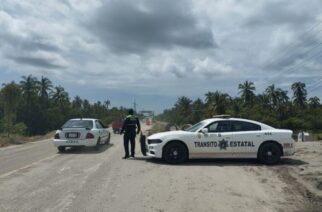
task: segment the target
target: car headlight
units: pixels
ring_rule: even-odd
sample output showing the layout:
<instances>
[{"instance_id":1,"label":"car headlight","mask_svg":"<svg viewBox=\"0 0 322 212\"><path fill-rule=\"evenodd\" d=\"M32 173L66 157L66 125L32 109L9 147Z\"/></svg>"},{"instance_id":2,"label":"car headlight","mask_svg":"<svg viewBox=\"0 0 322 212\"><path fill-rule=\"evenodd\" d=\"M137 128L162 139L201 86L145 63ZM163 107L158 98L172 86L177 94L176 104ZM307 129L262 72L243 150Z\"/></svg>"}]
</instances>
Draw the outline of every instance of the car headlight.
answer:
<instances>
[{"instance_id":1,"label":"car headlight","mask_svg":"<svg viewBox=\"0 0 322 212\"><path fill-rule=\"evenodd\" d=\"M148 144L155 144L162 143L162 140L160 139L148 139Z\"/></svg>"}]
</instances>

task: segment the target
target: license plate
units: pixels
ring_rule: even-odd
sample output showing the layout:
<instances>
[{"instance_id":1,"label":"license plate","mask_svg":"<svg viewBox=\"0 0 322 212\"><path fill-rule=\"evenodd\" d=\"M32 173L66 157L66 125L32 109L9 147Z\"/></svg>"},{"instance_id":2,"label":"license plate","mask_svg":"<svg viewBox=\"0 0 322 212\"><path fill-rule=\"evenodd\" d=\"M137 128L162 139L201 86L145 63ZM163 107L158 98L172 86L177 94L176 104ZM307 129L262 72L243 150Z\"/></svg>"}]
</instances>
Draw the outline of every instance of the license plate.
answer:
<instances>
[{"instance_id":1,"label":"license plate","mask_svg":"<svg viewBox=\"0 0 322 212\"><path fill-rule=\"evenodd\" d=\"M68 144L78 144L78 141L76 140L69 140L65 142Z\"/></svg>"},{"instance_id":2,"label":"license plate","mask_svg":"<svg viewBox=\"0 0 322 212\"><path fill-rule=\"evenodd\" d=\"M77 138L78 137L78 133L68 133L67 137L70 138Z\"/></svg>"}]
</instances>

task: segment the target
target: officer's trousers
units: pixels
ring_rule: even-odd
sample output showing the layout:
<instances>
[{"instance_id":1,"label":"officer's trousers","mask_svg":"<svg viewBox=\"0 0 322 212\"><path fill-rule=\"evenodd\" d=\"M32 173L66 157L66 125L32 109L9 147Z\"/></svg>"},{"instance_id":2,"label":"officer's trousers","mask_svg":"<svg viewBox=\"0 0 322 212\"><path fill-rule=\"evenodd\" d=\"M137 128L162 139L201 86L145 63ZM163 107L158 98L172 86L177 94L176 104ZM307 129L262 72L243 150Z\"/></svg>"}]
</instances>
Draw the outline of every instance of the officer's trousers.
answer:
<instances>
[{"instance_id":1,"label":"officer's trousers","mask_svg":"<svg viewBox=\"0 0 322 212\"><path fill-rule=\"evenodd\" d=\"M123 138L124 142L125 156L128 157L129 155L129 141L131 144L131 156L134 156L135 154L135 140L136 134L134 133L125 133Z\"/></svg>"}]
</instances>

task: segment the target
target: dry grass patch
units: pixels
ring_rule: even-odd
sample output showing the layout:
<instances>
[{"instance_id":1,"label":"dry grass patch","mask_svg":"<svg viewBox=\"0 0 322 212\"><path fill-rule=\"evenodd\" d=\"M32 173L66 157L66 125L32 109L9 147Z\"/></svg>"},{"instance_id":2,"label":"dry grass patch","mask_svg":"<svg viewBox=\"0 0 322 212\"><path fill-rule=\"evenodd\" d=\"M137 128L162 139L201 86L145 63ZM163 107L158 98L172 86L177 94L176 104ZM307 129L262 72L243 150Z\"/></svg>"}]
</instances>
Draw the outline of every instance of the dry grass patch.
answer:
<instances>
[{"instance_id":1,"label":"dry grass patch","mask_svg":"<svg viewBox=\"0 0 322 212\"><path fill-rule=\"evenodd\" d=\"M8 138L6 134L0 134L0 147L3 147L11 145L17 145L26 143L31 142L48 139L53 138L55 132L53 131L45 135L32 136L28 137L29 136L16 135L12 135L9 137Z\"/></svg>"}]
</instances>

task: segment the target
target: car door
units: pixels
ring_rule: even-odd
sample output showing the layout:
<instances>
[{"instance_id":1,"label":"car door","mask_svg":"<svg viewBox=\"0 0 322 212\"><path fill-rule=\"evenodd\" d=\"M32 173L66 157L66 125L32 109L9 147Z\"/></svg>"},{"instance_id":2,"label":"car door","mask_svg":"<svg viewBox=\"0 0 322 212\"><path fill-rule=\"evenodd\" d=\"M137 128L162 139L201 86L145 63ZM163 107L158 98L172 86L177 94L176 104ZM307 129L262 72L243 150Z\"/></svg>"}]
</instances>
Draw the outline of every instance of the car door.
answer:
<instances>
[{"instance_id":1,"label":"car door","mask_svg":"<svg viewBox=\"0 0 322 212\"><path fill-rule=\"evenodd\" d=\"M95 121L95 122L97 130L98 130L99 137L101 138L101 142L104 143L106 140L106 136L103 129L104 129L102 125L100 124L98 120Z\"/></svg>"},{"instance_id":2,"label":"car door","mask_svg":"<svg viewBox=\"0 0 322 212\"><path fill-rule=\"evenodd\" d=\"M236 121L232 120L231 123L232 128L233 132L233 139L230 144L231 149L234 154L235 152L235 155L240 155L240 157L246 157L253 156L254 153L256 153L259 146L261 142L262 136L261 127L260 125L249 122L243 121Z\"/></svg>"},{"instance_id":3,"label":"car door","mask_svg":"<svg viewBox=\"0 0 322 212\"><path fill-rule=\"evenodd\" d=\"M109 136L109 132L107 128L102 122L103 121L98 120L100 124L102 127L102 133L104 136L106 140L106 142Z\"/></svg>"},{"instance_id":4,"label":"car door","mask_svg":"<svg viewBox=\"0 0 322 212\"><path fill-rule=\"evenodd\" d=\"M229 154L230 152L229 144L232 138L232 134L231 125L229 120L223 120L221 121L216 121L212 123L207 126L208 131L209 132L205 133L200 132L199 134L200 142L196 143L195 144L196 152L198 152L204 156L207 157L221 157L225 155L225 154Z\"/></svg>"}]
</instances>

